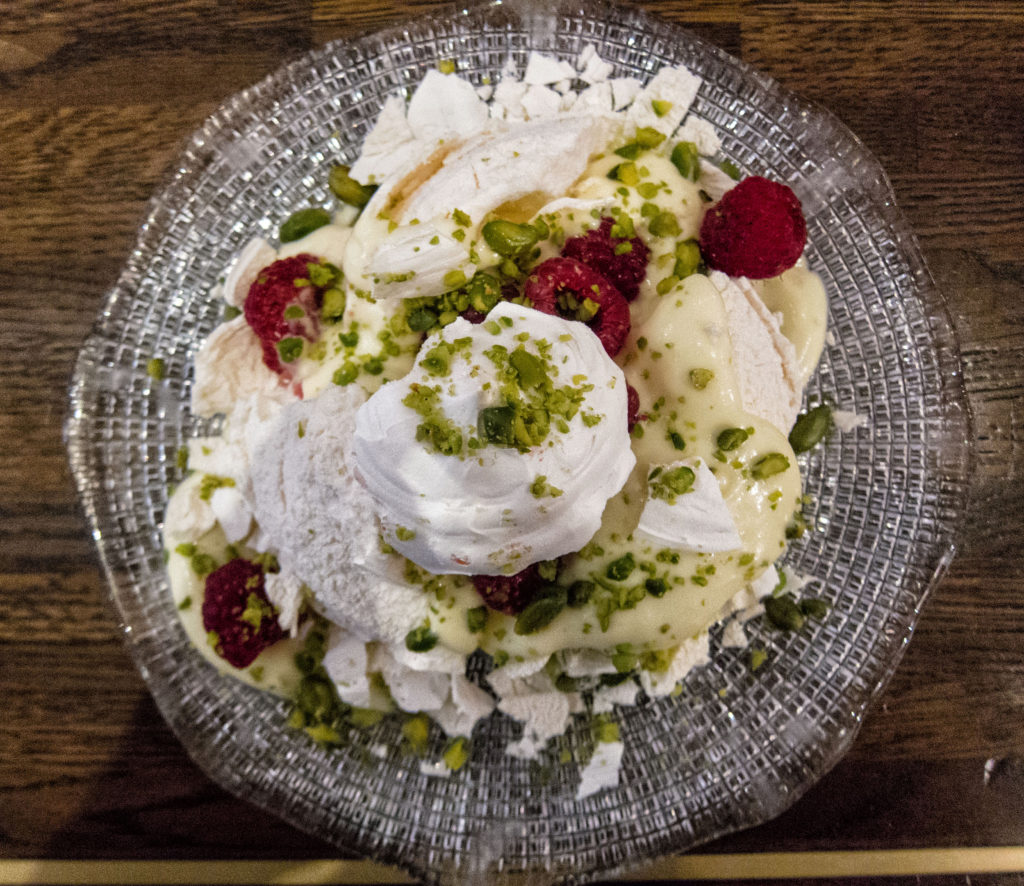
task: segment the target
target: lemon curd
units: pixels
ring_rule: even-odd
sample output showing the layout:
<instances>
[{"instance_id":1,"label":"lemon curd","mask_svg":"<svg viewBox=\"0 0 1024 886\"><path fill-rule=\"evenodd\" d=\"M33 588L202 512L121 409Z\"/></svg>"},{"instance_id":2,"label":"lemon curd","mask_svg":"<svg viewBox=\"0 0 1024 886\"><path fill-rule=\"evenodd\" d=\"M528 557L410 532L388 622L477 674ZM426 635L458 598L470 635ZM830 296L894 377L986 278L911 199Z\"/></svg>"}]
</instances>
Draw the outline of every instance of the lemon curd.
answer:
<instances>
[{"instance_id":1,"label":"lemon curd","mask_svg":"<svg viewBox=\"0 0 1024 886\"><path fill-rule=\"evenodd\" d=\"M541 222L546 234L535 246L535 264L557 254L567 238L580 235L610 215L626 236L641 236L651 252L640 294L630 305L632 327L625 346L615 359L639 397L641 415L629 439L637 464L622 489L607 501L598 533L582 548L544 567L554 584L577 592L535 631L498 611L481 611L482 599L466 576L437 576L406 562L404 575L431 597L429 627L442 647L467 654L481 647L499 662L543 658L562 650L583 648L639 654L676 647L713 624L736 593L763 574L784 552L787 531L801 500L801 482L797 462L784 431L744 408L734 358L745 342L732 340L723 296L704 273L679 274L679 257L697 236L706 200L697 183L684 176L663 150L639 150L631 161L609 150L592 158L585 173L555 205L525 198L492 214L516 223ZM409 327L404 299L375 299L363 287L345 279L345 311L338 322L323 324L319 343L306 345L292 367L307 400L333 384L358 384L369 396L387 381L404 377L418 358L422 335ZM734 550L706 554L656 543L636 530L655 475L679 460L699 459L712 470L742 543ZM781 330L796 348L803 383L813 370L825 341L825 292L817 276L802 265L755 285L767 308L781 318ZM196 646L216 665L237 674L207 645L201 619L202 580L169 538L171 583L186 629ZM299 679L290 664L297 642L288 639L267 650L241 676L253 684L288 695ZM454 214L430 222L447 234L462 230L471 265L457 268L463 279L502 262L480 235L485 218L460 220ZM306 251L334 260L365 245L353 241L350 227L335 222L288 246L289 254ZM216 530L196 540L196 546L221 560L228 554L223 536ZM384 216L365 223L382 238L393 228ZM738 444L722 448L722 432L737 430Z\"/></svg>"}]
</instances>

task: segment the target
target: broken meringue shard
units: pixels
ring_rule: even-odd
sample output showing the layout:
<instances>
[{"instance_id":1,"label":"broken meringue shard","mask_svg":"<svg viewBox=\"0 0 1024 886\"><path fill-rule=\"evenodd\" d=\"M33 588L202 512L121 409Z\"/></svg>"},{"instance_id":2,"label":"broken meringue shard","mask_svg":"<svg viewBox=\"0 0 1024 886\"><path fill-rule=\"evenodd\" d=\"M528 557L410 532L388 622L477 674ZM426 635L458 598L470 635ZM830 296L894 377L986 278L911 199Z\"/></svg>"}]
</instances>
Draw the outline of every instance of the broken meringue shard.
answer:
<instances>
[{"instance_id":1,"label":"broken meringue shard","mask_svg":"<svg viewBox=\"0 0 1024 886\"><path fill-rule=\"evenodd\" d=\"M426 597L402 580L401 569L380 552L373 503L355 479L351 466L351 442L357 410L366 397L359 388L334 386L313 400L295 401L276 415L256 452L251 479L254 514L263 534L272 541L283 572L295 576L305 585L316 590L318 604L331 620L363 639L373 638L400 644L408 630L427 615Z\"/></svg>"},{"instance_id":2,"label":"broken meringue shard","mask_svg":"<svg viewBox=\"0 0 1024 886\"><path fill-rule=\"evenodd\" d=\"M680 549L706 553L730 551L741 548L742 542L714 474L701 459L688 459L655 468L648 480L649 494L637 527L637 533L655 542ZM665 478L684 477L678 492L674 491Z\"/></svg>"},{"instance_id":3,"label":"broken meringue shard","mask_svg":"<svg viewBox=\"0 0 1024 886\"><path fill-rule=\"evenodd\" d=\"M467 139L454 138L441 142L428 154L392 173L379 187L356 224L345 255L344 274L377 298L403 298L436 295L452 287L444 282L447 274L460 271L470 278L479 262L472 254L471 245L489 213L521 202L536 210L554 198L563 196L584 172L592 155L605 146L616 123L603 116L579 116L510 123L495 121L490 128Z\"/></svg>"}]
</instances>

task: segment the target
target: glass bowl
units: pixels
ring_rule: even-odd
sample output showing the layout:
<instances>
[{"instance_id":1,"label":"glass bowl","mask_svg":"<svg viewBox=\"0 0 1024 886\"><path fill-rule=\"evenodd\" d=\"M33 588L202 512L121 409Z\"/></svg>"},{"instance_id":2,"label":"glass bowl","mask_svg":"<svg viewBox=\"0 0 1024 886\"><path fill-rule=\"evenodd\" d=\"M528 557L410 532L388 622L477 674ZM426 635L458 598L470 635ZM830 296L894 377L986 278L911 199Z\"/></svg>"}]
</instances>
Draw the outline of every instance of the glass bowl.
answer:
<instances>
[{"instance_id":1,"label":"glass bowl","mask_svg":"<svg viewBox=\"0 0 1024 886\"><path fill-rule=\"evenodd\" d=\"M803 102L745 64L675 26L630 8L585 2L560 5L491 4L422 16L396 28L318 49L227 101L187 143L166 185L153 199L135 247L79 356L72 381L66 435L72 469L130 650L163 715L198 765L223 787L345 850L391 863L430 883L498 882L528 873L531 882L592 879L764 821L785 809L838 760L851 744L865 711L897 666L922 604L952 558L971 460L969 425L957 349L945 308L880 166L849 130L826 112ZM752 644L767 650L768 663L752 674L744 650L714 648L712 663L687 677L681 694L617 713L626 749L619 787L576 800L579 769L559 756L587 746L590 726L579 721L535 763L513 760L502 753L518 727L499 714L477 727L468 765L445 778L423 774L418 760L400 752L396 725L385 721L338 750L326 751L286 726L287 704L218 674L190 647L175 612L163 563L161 527L170 485L180 479L175 453L190 437L216 429L189 412L193 357L220 317L221 305L209 292L231 259L253 235L271 233L296 208L327 200L326 172L332 162L351 162L386 96L408 92L441 59L457 59L460 74L480 85L511 62L521 74L531 49L573 60L588 42L614 65L614 75L648 79L663 65L684 63L704 79L694 109L723 135L725 153L745 171L787 181L803 201L809 229L808 263L823 277L828 292L830 340L807 394L865 418L863 425L835 435L801 459L813 531L793 543L784 561L832 606L828 617L795 634L775 631L756 620L748 625ZM151 379L146 364L155 355L165 360L166 378Z\"/></svg>"}]
</instances>

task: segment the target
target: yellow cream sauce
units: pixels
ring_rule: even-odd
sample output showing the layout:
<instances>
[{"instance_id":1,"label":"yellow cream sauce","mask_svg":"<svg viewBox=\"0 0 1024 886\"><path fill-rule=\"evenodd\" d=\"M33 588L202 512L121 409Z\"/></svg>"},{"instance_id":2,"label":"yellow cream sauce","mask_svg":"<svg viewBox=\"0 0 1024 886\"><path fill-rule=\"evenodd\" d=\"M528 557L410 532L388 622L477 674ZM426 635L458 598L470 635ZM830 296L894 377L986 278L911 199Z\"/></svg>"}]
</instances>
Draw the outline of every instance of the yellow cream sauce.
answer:
<instances>
[{"instance_id":1,"label":"yellow cream sauce","mask_svg":"<svg viewBox=\"0 0 1024 886\"><path fill-rule=\"evenodd\" d=\"M249 667L242 669L235 668L218 655L207 639L207 632L203 625L202 610L205 580L192 569L191 558L176 550L181 543L194 543L198 552L212 556L220 566L229 560L228 545L221 529L216 526L198 539L188 539L169 536L165 538L168 558L167 569L174 604L177 608L181 623L192 645L213 665L250 685L288 697L293 696L298 687L301 676L294 663L294 655L302 649L302 642L294 638L286 638L261 652ZM198 486L202 478L201 474L192 474L179 485L176 494L188 494L190 486ZM256 554L242 546L236 546L243 556Z\"/></svg>"},{"instance_id":2,"label":"yellow cream sauce","mask_svg":"<svg viewBox=\"0 0 1024 886\"><path fill-rule=\"evenodd\" d=\"M634 188L607 177L621 158L613 154L596 157L568 197L603 202L600 210L567 209L544 217L552 229L552 241L541 244L540 260L557 253L564 238L582 233L613 206L628 214L651 251L647 278L631 307L632 331L617 361L639 394L643 418L631 441L638 465L623 489L606 505L601 528L584 553L564 558L559 584L585 579L599 584L594 600L579 609L566 607L550 625L530 635L516 635L513 618L490 611L485 631L473 634L467 627L466 611L481 606L481 599L465 577L443 581L430 623L443 645L468 654L476 648L521 660L572 648L649 650L673 647L704 630L719 617L723 606L747 583L759 576L785 549L785 530L801 497L800 471L784 433L743 409L733 366L733 348L722 298L706 276L694 273L660 295L657 285L672 274L677 244L697 236L704 207L697 184L684 179L662 152L644 152L636 162L642 181ZM652 467L699 456L714 472L743 544L739 550L713 554L664 550L634 534L645 501L648 475ZM401 377L411 368L421 336L396 333L392 318L401 305L374 300L347 281L347 307L342 321L324 328L322 351L304 356L298 367L305 398L317 395L346 363L378 355L385 356L380 374L359 373L358 382L370 394L385 380ZM813 371L824 343L826 304L820 278L801 265L778 277L755 285L769 309L781 315L783 333L795 344L805 381ZM182 621L197 648L211 661L254 685L286 693L298 678L290 661L298 645L290 640L264 652L256 662L261 679L253 680L251 668L239 673L221 661L207 644L199 613L203 584L190 569L187 558L171 552L169 566L176 602L190 595L194 605L182 611ZM653 577L663 578L669 589L661 598L646 594L636 605L600 615L597 600ZM789 469L762 481L751 477L749 467L760 455L779 452L789 460ZM737 451L717 453L717 434L729 427L747 428L751 436ZM679 235L656 237L646 227L655 212L673 212L679 225ZM607 565L629 552L639 567L622 583L607 579ZM216 531L199 541L202 548L222 557L225 543ZM472 242L485 268L495 258L479 237L480 219ZM712 380L701 390L689 381L691 370L710 370ZM340 335L355 330L359 334L356 346L342 345ZM382 343L387 337L398 346L399 354L384 355ZM673 441L673 432L686 442L682 452ZM386 222L381 220L379 236L387 234Z\"/></svg>"}]
</instances>

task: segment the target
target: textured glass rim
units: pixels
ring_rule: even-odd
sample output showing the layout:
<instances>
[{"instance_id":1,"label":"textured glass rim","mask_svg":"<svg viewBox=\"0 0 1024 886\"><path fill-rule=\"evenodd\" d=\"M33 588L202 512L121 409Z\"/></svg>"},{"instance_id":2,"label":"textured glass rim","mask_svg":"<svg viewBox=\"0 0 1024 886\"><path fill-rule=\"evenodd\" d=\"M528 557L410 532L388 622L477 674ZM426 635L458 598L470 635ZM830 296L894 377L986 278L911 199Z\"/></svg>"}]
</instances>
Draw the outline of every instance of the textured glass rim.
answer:
<instances>
[{"instance_id":1,"label":"textured glass rim","mask_svg":"<svg viewBox=\"0 0 1024 886\"><path fill-rule=\"evenodd\" d=\"M814 118L830 129L839 158L856 154L863 167L873 173L874 189L868 196L888 226L915 278L915 295L926 310L937 364L945 387L943 392L945 440L928 442L942 462L934 468L945 480L943 495L943 531L932 545L930 578L915 596L915 605L903 625L902 638L891 648L886 668L851 712L852 727L837 741L813 778L794 787L762 821L784 810L842 757L852 742L865 711L884 688L900 660L927 595L947 569L956 549L957 518L965 512L967 484L973 458L970 424L957 344L945 301L930 276L914 236L897 206L885 172L857 138L830 113L799 99L762 74L682 29L639 11L594 5L566 4L559 13L585 12L592 16L616 12L644 26L669 27L721 63L731 67L769 97L800 113ZM204 170L203 158L209 159L207 146L219 131L263 114L276 89L285 89L295 74L316 59L342 52L356 45L388 42L415 28L412 23L388 28L362 39L335 41L296 60L225 102L189 140L166 185L154 196L128 264L108 296L93 333L83 347L72 378L66 436L72 468L85 514L92 529L112 600L119 613L128 645L147 684L151 679L134 638L118 590L123 577L99 528L104 491L87 482L93 467L90 461L87 408L80 392L102 334L102 328L118 300L131 299L148 251L152 249L164 218L175 211L176 200L182 200ZM734 826L696 835L690 842L673 848L675 852L756 822L747 820ZM485 4L469 10L454 9L449 20L454 23L501 4ZM363 846L351 845L352 849L392 864L403 861ZM211 775L226 788L244 797L240 787L221 776ZM526 22L537 8L524 5L520 13ZM430 876L433 872L406 865L415 875ZM305 822L286 816L292 824L313 831ZM604 873L630 865L628 858ZM187 748L189 744L179 728L174 728ZM579 871L581 877L593 876L598 871ZM434 15L431 21L444 21L444 16Z\"/></svg>"}]
</instances>

